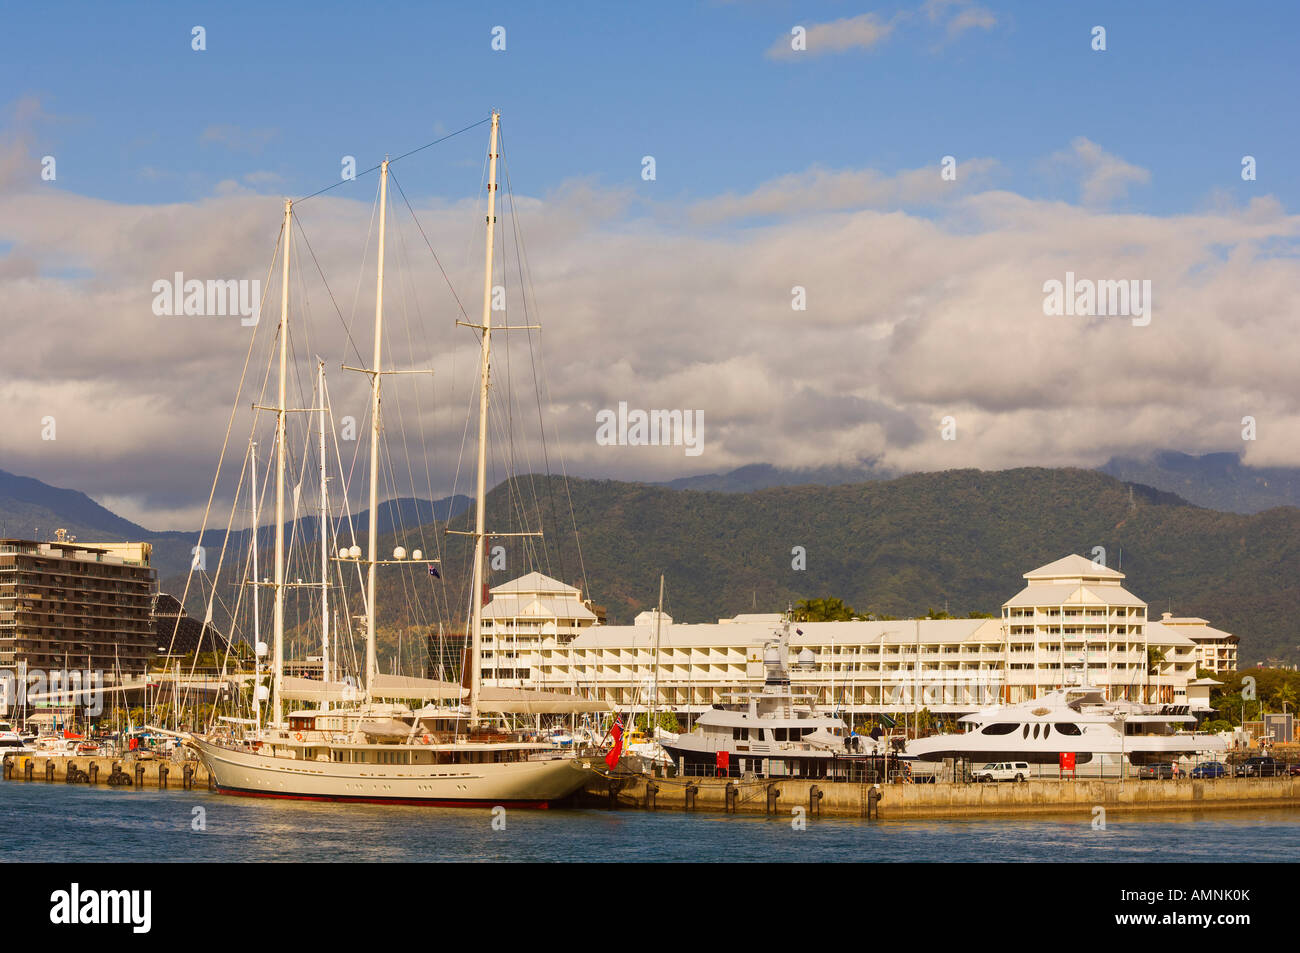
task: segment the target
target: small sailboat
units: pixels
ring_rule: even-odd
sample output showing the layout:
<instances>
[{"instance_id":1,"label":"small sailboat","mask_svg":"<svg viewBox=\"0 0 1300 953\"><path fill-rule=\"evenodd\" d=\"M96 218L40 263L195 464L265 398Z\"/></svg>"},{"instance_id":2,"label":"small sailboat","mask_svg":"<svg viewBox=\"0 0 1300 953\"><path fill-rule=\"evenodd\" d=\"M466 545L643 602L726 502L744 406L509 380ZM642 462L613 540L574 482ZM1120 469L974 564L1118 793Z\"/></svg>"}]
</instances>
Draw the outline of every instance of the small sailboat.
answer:
<instances>
[{"instance_id":1,"label":"small sailboat","mask_svg":"<svg viewBox=\"0 0 1300 953\"><path fill-rule=\"evenodd\" d=\"M380 165L378 269L373 366L355 369L370 377L372 403L369 490L368 550L340 549L337 558L366 570L365 659L363 684L358 688L335 679L326 635L322 632L323 679L286 676L284 652L285 435L289 274L289 241L283 242L277 433L274 613L269 724L227 717L224 725L185 738L210 770L219 791L239 795L310 800L458 806L485 805L548 806L576 791L593 777L591 763L560 740L525 736L489 719L506 715L564 714L607 710L602 702L555 693L483 687L481 674L482 606L488 533L485 523L489 383L491 367L493 261L499 113L491 115L484 295L481 324L473 324L481 336L475 528L467 534L474 538L468 684L379 673L376 654L377 568L407 559L400 547L391 561L378 559L378 503L383 321L384 236L389 161ZM292 201L285 202L284 235L289 235L293 219ZM318 706L285 712L285 702L311 702ZM406 705L412 700L426 703L415 710ZM328 615L322 612L322 630L328 626Z\"/></svg>"}]
</instances>

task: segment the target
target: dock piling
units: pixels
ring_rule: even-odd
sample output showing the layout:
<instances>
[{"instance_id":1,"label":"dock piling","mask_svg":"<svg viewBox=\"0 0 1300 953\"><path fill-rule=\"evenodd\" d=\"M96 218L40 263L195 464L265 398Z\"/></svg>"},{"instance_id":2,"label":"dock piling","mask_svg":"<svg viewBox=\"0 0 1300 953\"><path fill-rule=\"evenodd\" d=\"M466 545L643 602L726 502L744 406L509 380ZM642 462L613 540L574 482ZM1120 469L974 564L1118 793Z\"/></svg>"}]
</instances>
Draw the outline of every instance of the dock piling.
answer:
<instances>
[{"instance_id":1,"label":"dock piling","mask_svg":"<svg viewBox=\"0 0 1300 953\"><path fill-rule=\"evenodd\" d=\"M168 766L164 763L160 763L158 769L158 785L159 789L166 789L167 785L167 779L169 772Z\"/></svg>"},{"instance_id":2,"label":"dock piling","mask_svg":"<svg viewBox=\"0 0 1300 953\"><path fill-rule=\"evenodd\" d=\"M134 766L135 782L135 786L139 787L143 786L145 769L143 763L137 761Z\"/></svg>"},{"instance_id":3,"label":"dock piling","mask_svg":"<svg viewBox=\"0 0 1300 953\"><path fill-rule=\"evenodd\" d=\"M777 810L777 800L780 796L780 792L775 783L769 782L766 787L767 803L767 813L770 815L775 814Z\"/></svg>"},{"instance_id":4,"label":"dock piling","mask_svg":"<svg viewBox=\"0 0 1300 953\"><path fill-rule=\"evenodd\" d=\"M736 813L738 797L738 788L734 781L728 781L724 789L725 797L725 807L726 813Z\"/></svg>"},{"instance_id":5,"label":"dock piling","mask_svg":"<svg viewBox=\"0 0 1300 953\"><path fill-rule=\"evenodd\" d=\"M817 785L813 785L809 791L809 816L816 817L820 817L820 812L821 802L825 792Z\"/></svg>"},{"instance_id":6,"label":"dock piling","mask_svg":"<svg viewBox=\"0 0 1300 953\"><path fill-rule=\"evenodd\" d=\"M698 784L691 782L685 786L684 810L688 812L693 812L696 808L696 799L699 789Z\"/></svg>"},{"instance_id":7,"label":"dock piling","mask_svg":"<svg viewBox=\"0 0 1300 953\"><path fill-rule=\"evenodd\" d=\"M31 781L34 779L34 774L35 764L34 759L29 757L24 759L24 780Z\"/></svg>"},{"instance_id":8,"label":"dock piling","mask_svg":"<svg viewBox=\"0 0 1300 953\"><path fill-rule=\"evenodd\" d=\"M659 785L653 781L648 780L646 784L645 793L645 809L653 811L656 805L656 796L659 789Z\"/></svg>"},{"instance_id":9,"label":"dock piling","mask_svg":"<svg viewBox=\"0 0 1300 953\"><path fill-rule=\"evenodd\" d=\"M95 785L98 783L99 767L98 763L92 761L89 765L86 777L87 784Z\"/></svg>"},{"instance_id":10,"label":"dock piling","mask_svg":"<svg viewBox=\"0 0 1300 953\"><path fill-rule=\"evenodd\" d=\"M54 781L55 767L53 760L47 760L45 767L45 780L52 783Z\"/></svg>"}]
</instances>

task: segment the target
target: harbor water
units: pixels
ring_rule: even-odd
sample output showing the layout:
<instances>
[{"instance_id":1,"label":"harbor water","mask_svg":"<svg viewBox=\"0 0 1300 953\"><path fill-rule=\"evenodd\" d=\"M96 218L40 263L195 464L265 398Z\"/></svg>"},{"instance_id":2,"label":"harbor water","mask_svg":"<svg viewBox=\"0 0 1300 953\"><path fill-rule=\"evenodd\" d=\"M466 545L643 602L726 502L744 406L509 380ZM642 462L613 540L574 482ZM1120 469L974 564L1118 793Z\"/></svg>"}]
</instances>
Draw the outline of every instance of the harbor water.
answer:
<instances>
[{"instance_id":1,"label":"harbor water","mask_svg":"<svg viewBox=\"0 0 1300 953\"><path fill-rule=\"evenodd\" d=\"M853 862L894 861L1292 862L1300 857L1300 813L1293 809L1109 813L1101 830L1090 811L1067 815L902 821L806 818L801 830L794 815L766 816L583 809L494 813L488 809L438 809L254 800L197 791L186 792L36 783L0 784L0 862L77 862L446 861L454 862L623 861L764 861Z\"/></svg>"}]
</instances>

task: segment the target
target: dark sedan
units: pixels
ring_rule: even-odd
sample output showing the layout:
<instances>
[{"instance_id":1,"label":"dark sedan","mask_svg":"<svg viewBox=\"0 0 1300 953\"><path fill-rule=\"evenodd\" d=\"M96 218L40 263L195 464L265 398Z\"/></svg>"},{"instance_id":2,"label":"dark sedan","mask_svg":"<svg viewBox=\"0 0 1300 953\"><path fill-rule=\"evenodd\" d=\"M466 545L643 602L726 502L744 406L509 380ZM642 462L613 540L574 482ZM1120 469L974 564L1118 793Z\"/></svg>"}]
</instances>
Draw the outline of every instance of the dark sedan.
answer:
<instances>
[{"instance_id":1,"label":"dark sedan","mask_svg":"<svg viewBox=\"0 0 1300 953\"><path fill-rule=\"evenodd\" d=\"M1138 774L1139 779L1172 779L1175 775L1174 765L1170 762L1153 762L1153 763L1139 765Z\"/></svg>"},{"instance_id":2,"label":"dark sedan","mask_svg":"<svg viewBox=\"0 0 1300 953\"><path fill-rule=\"evenodd\" d=\"M1229 768L1223 763L1216 761L1212 761L1199 764L1190 771L1190 777L1194 779L1209 779L1220 778L1230 776Z\"/></svg>"},{"instance_id":3,"label":"dark sedan","mask_svg":"<svg viewBox=\"0 0 1300 953\"><path fill-rule=\"evenodd\" d=\"M1284 776L1286 772L1286 765L1277 759L1270 756L1252 757L1236 765L1236 777L1277 777Z\"/></svg>"}]
</instances>

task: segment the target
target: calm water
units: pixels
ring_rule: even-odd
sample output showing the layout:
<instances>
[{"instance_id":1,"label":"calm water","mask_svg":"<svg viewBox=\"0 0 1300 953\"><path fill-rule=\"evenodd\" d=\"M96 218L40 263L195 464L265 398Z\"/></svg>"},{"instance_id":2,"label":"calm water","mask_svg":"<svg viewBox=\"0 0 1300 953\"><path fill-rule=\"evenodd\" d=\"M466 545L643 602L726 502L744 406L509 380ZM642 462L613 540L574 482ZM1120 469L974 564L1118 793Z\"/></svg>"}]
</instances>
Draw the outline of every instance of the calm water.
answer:
<instances>
[{"instance_id":1,"label":"calm water","mask_svg":"<svg viewBox=\"0 0 1300 953\"><path fill-rule=\"evenodd\" d=\"M593 810L509 811L504 832L492 830L490 811L271 802L198 792L166 792L13 782L0 784L0 861L371 861L1129 861L1293 861L1300 858L1300 812L1282 809L1150 815L1109 815L1106 831L1092 831L1090 815L1045 818L873 822L839 819L809 819L806 830L794 831L788 818ZM196 806L205 809L206 832L191 831Z\"/></svg>"}]
</instances>

